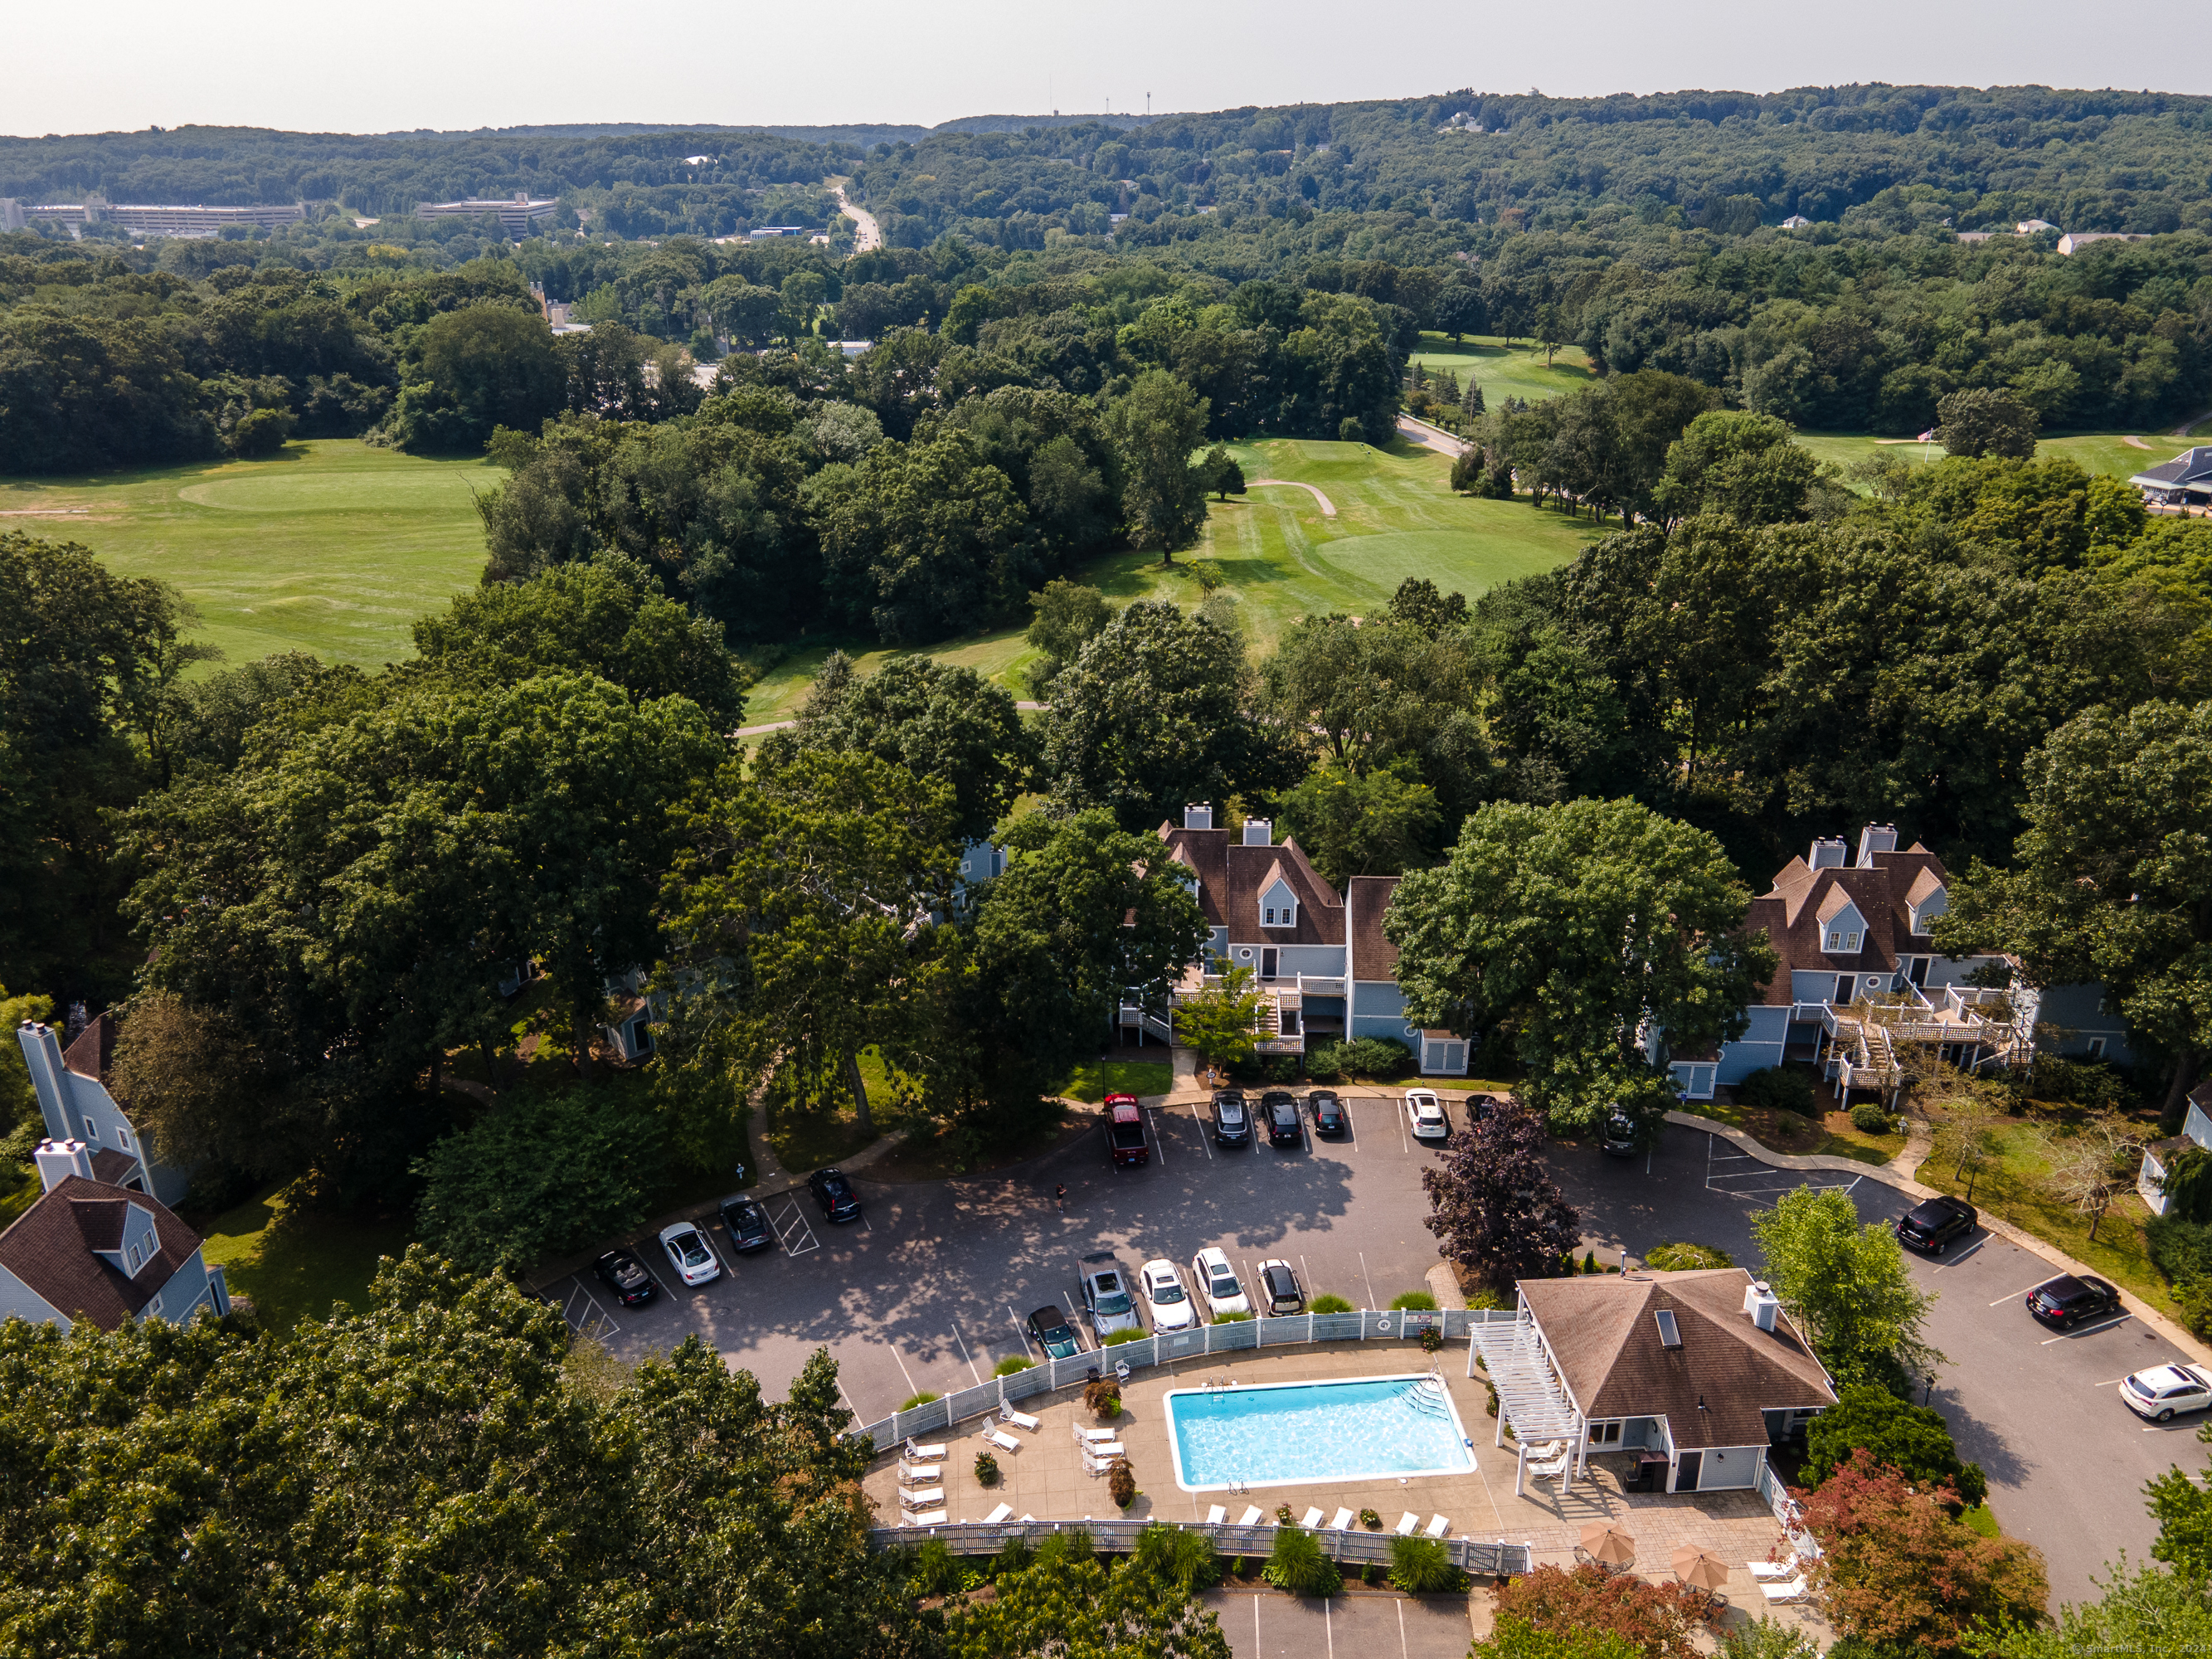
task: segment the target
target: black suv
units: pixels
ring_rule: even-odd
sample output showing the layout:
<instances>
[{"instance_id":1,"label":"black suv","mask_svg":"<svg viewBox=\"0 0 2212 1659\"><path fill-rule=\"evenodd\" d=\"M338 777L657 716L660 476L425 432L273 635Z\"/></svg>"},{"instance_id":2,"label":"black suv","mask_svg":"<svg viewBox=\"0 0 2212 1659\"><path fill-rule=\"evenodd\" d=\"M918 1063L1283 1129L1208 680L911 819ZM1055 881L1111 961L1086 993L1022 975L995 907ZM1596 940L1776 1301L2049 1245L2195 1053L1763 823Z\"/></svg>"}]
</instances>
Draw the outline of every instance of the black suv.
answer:
<instances>
[{"instance_id":1,"label":"black suv","mask_svg":"<svg viewBox=\"0 0 2212 1659\"><path fill-rule=\"evenodd\" d=\"M1263 1094L1261 1103L1261 1115L1265 1123L1270 1145L1277 1146L1303 1146L1304 1139L1302 1119L1296 1097L1289 1092L1275 1091Z\"/></svg>"},{"instance_id":2,"label":"black suv","mask_svg":"<svg viewBox=\"0 0 2212 1659\"><path fill-rule=\"evenodd\" d=\"M1898 1237L1903 1244L1934 1254L1942 1254L1951 1241L1971 1233L1978 1224L1978 1211L1962 1201L1950 1197L1937 1197L1927 1200L1899 1218L1895 1224Z\"/></svg>"},{"instance_id":3,"label":"black suv","mask_svg":"<svg viewBox=\"0 0 2212 1659\"><path fill-rule=\"evenodd\" d=\"M809 1188L828 1221L842 1223L860 1218L861 1207L848 1177L834 1167L816 1171L807 1178Z\"/></svg>"},{"instance_id":4,"label":"black suv","mask_svg":"<svg viewBox=\"0 0 2212 1659\"><path fill-rule=\"evenodd\" d=\"M1225 1145L1245 1145L1249 1143L1252 1133L1251 1114L1244 1095L1238 1090L1224 1090L1214 1092L1211 1103L1212 1132L1217 1143Z\"/></svg>"},{"instance_id":5,"label":"black suv","mask_svg":"<svg viewBox=\"0 0 2212 1659\"><path fill-rule=\"evenodd\" d=\"M725 1198L719 1206L721 1220L729 1236L733 1250L744 1254L775 1243L776 1236L762 1206L749 1197L739 1195Z\"/></svg>"},{"instance_id":6,"label":"black suv","mask_svg":"<svg viewBox=\"0 0 2212 1659\"><path fill-rule=\"evenodd\" d=\"M2112 1285L2094 1277L2068 1274L2051 1279L2028 1293L2025 1301L2031 1313L2041 1322L2060 1329L2068 1329L2085 1320L2119 1311L2122 1306L2119 1292Z\"/></svg>"},{"instance_id":7,"label":"black suv","mask_svg":"<svg viewBox=\"0 0 2212 1659\"><path fill-rule=\"evenodd\" d=\"M628 1250L616 1249L602 1255L594 1264L596 1273L623 1306L647 1304L655 1299L659 1287L656 1280Z\"/></svg>"},{"instance_id":8,"label":"black suv","mask_svg":"<svg viewBox=\"0 0 2212 1659\"><path fill-rule=\"evenodd\" d=\"M1326 1137L1342 1136L1349 1131L1349 1118L1340 1097L1332 1091L1318 1090L1309 1093L1308 1105L1316 1134Z\"/></svg>"}]
</instances>

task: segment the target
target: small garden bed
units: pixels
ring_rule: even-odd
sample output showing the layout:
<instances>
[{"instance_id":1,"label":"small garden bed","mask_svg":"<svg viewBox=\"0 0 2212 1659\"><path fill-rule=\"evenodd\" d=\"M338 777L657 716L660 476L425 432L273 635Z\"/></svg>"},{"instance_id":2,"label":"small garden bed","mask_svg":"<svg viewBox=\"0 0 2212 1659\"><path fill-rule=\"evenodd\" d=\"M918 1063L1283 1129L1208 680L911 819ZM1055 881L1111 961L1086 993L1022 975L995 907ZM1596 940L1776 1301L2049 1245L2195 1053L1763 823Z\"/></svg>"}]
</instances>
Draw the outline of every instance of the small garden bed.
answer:
<instances>
[{"instance_id":1,"label":"small garden bed","mask_svg":"<svg viewBox=\"0 0 2212 1659\"><path fill-rule=\"evenodd\" d=\"M1746 1132L1763 1147L1792 1156L1826 1155L1842 1157L1869 1164L1885 1164L1905 1149L1905 1137L1894 1132L1873 1135L1854 1127L1847 1113L1832 1110L1816 1119L1790 1111L1747 1105L1729 1100L1691 1102L1683 1109Z\"/></svg>"}]
</instances>

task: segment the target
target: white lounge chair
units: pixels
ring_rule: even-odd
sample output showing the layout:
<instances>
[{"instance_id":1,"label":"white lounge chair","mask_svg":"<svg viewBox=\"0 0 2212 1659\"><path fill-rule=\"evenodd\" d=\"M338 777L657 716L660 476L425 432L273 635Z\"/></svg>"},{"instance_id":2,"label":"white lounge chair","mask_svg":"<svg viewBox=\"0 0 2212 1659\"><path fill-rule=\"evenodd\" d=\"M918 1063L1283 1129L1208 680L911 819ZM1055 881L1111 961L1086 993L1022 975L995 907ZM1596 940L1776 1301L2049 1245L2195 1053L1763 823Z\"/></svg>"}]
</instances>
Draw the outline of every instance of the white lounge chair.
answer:
<instances>
[{"instance_id":1,"label":"white lounge chair","mask_svg":"<svg viewBox=\"0 0 2212 1659\"><path fill-rule=\"evenodd\" d=\"M1396 1535L1407 1536L1413 1535L1419 1525L1419 1516L1413 1512L1406 1512L1401 1516L1394 1531Z\"/></svg>"},{"instance_id":2,"label":"white lounge chair","mask_svg":"<svg viewBox=\"0 0 2212 1659\"><path fill-rule=\"evenodd\" d=\"M1037 1431L1041 1425L1041 1418L1036 1415L1023 1413L1006 1404L1001 1404L999 1414L1001 1421L1032 1432Z\"/></svg>"},{"instance_id":3,"label":"white lounge chair","mask_svg":"<svg viewBox=\"0 0 2212 1659\"><path fill-rule=\"evenodd\" d=\"M1018 1518L1022 1523L1033 1523L1036 1518L1032 1514L1026 1513Z\"/></svg>"},{"instance_id":4,"label":"white lounge chair","mask_svg":"<svg viewBox=\"0 0 2212 1659\"><path fill-rule=\"evenodd\" d=\"M902 1513L901 1523L909 1526L933 1526L945 1523L948 1518L948 1511L943 1509L922 1513Z\"/></svg>"},{"instance_id":5,"label":"white lounge chair","mask_svg":"<svg viewBox=\"0 0 2212 1659\"><path fill-rule=\"evenodd\" d=\"M1079 1442L1109 1442L1117 1439L1119 1431L1110 1428L1087 1428L1079 1424L1072 1425L1075 1439Z\"/></svg>"},{"instance_id":6,"label":"white lounge chair","mask_svg":"<svg viewBox=\"0 0 2212 1659\"><path fill-rule=\"evenodd\" d=\"M993 1428L986 1431L983 1437L991 1443L1006 1451L1018 1451L1023 1443L1013 1436L1002 1430Z\"/></svg>"},{"instance_id":7,"label":"white lounge chair","mask_svg":"<svg viewBox=\"0 0 2212 1659\"><path fill-rule=\"evenodd\" d=\"M1330 1529L1340 1530L1351 1529L1354 1520L1354 1511L1349 1508L1340 1508L1329 1522Z\"/></svg>"},{"instance_id":8,"label":"white lounge chair","mask_svg":"<svg viewBox=\"0 0 2212 1659\"><path fill-rule=\"evenodd\" d=\"M1212 1525L1223 1524L1225 1521L1226 1512L1224 1506L1217 1504L1210 1507L1206 1518L1206 1523Z\"/></svg>"},{"instance_id":9,"label":"white lounge chair","mask_svg":"<svg viewBox=\"0 0 2212 1659\"><path fill-rule=\"evenodd\" d=\"M945 1472L942 1466L935 1464L916 1464L902 1461L897 1467L897 1478L902 1483L912 1483L917 1481L933 1481L942 1480Z\"/></svg>"},{"instance_id":10,"label":"white lounge chair","mask_svg":"<svg viewBox=\"0 0 2212 1659\"><path fill-rule=\"evenodd\" d=\"M1795 1564L1785 1565L1765 1561L1754 1561L1746 1564L1753 1579L1764 1582L1781 1582L1797 1576L1797 1568Z\"/></svg>"},{"instance_id":11,"label":"white lounge chair","mask_svg":"<svg viewBox=\"0 0 2212 1659\"><path fill-rule=\"evenodd\" d=\"M1119 1441L1088 1442L1081 1449L1085 1460L1108 1462L1127 1455L1126 1444Z\"/></svg>"},{"instance_id":12,"label":"white lounge chair","mask_svg":"<svg viewBox=\"0 0 2212 1659\"><path fill-rule=\"evenodd\" d=\"M1001 1503L984 1518L984 1524L994 1524L1003 1522L1012 1516L1013 1512L1011 1504Z\"/></svg>"},{"instance_id":13,"label":"white lounge chair","mask_svg":"<svg viewBox=\"0 0 2212 1659\"><path fill-rule=\"evenodd\" d=\"M1311 1507L1305 1512L1299 1524L1309 1530L1320 1528L1324 1512L1320 1507Z\"/></svg>"},{"instance_id":14,"label":"white lounge chair","mask_svg":"<svg viewBox=\"0 0 2212 1659\"><path fill-rule=\"evenodd\" d=\"M902 1491L900 1495L901 1506L904 1509L920 1509L942 1504L945 1498L945 1490L941 1486L929 1488Z\"/></svg>"},{"instance_id":15,"label":"white lounge chair","mask_svg":"<svg viewBox=\"0 0 2212 1659\"><path fill-rule=\"evenodd\" d=\"M946 1444L921 1444L910 1437L905 1441L906 1454L909 1459L918 1462L941 1460L948 1455Z\"/></svg>"},{"instance_id":16,"label":"white lounge chair","mask_svg":"<svg viewBox=\"0 0 2212 1659\"><path fill-rule=\"evenodd\" d=\"M1447 1517L1440 1513L1433 1516L1425 1532L1429 1539L1443 1540L1449 1531L1449 1522Z\"/></svg>"},{"instance_id":17,"label":"white lounge chair","mask_svg":"<svg viewBox=\"0 0 2212 1659\"><path fill-rule=\"evenodd\" d=\"M1249 1527L1257 1524L1261 1521L1263 1512L1258 1505L1250 1505L1246 1510L1237 1524L1243 1527Z\"/></svg>"},{"instance_id":18,"label":"white lounge chair","mask_svg":"<svg viewBox=\"0 0 2212 1659\"><path fill-rule=\"evenodd\" d=\"M1780 1583L1761 1583L1759 1587L1767 1602L1775 1603L1797 1601L1805 1595L1808 1586L1802 1577L1798 1576Z\"/></svg>"}]
</instances>

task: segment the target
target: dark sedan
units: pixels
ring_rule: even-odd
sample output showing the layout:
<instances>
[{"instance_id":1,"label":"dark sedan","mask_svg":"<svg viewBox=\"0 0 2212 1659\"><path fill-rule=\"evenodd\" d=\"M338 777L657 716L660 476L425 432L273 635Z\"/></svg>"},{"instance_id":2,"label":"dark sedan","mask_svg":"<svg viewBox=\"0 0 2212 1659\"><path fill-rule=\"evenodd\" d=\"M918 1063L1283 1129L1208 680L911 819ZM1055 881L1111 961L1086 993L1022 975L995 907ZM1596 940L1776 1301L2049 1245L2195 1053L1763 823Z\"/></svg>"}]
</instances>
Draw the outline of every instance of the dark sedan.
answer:
<instances>
[{"instance_id":1,"label":"dark sedan","mask_svg":"<svg viewBox=\"0 0 2212 1659\"><path fill-rule=\"evenodd\" d=\"M1940 1255L1951 1242L1972 1233L1978 1223L1976 1208L1950 1196L1929 1199L1898 1218L1895 1226L1898 1237L1905 1245Z\"/></svg>"},{"instance_id":2,"label":"dark sedan","mask_svg":"<svg viewBox=\"0 0 2212 1659\"><path fill-rule=\"evenodd\" d=\"M1030 1317L1028 1323L1029 1333L1050 1359L1070 1358L1081 1351L1080 1340L1060 1308L1048 1306L1037 1309Z\"/></svg>"},{"instance_id":3,"label":"dark sedan","mask_svg":"<svg viewBox=\"0 0 2212 1659\"><path fill-rule=\"evenodd\" d=\"M1334 1091L1313 1091L1308 1097L1308 1105L1316 1134L1332 1138L1349 1133L1351 1121L1341 1098Z\"/></svg>"},{"instance_id":4,"label":"dark sedan","mask_svg":"<svg viewBox=\"0 0 2212 1659\"><path fill-rule=\"evenodd\" d=\"M1270 1144L1276 1146L1302 1146L1304 1142L1303 1121L1296 1097L1286 1091L1269 1091L1261 1097L1261 1112Z\"/></svg>"},{"instance_id":5,"label":"dark sedan","mask_svg":"<svg viewBox=\"0 0 2212 1659\"><path fill-rule=\"evenodd\" d=\"M732 1196L720 1201L720 1214L733 1249L742 1254L765 1248L777 1240L764 1209L754 1200L743 1196Z\"/></svg>"},{"instance_id":6,"label":"dark sedan","mask_svg":"<svg viewBox=\"0 0 2212 1659\"><path fill-rule=\"evenodd\" d=\"M1217 1143L1225 1145L1244 1145L1249 1143L1252 1133L1251 1115L1246 1098L1240 1090L1225 1090L1214 1092L1211 1101L1212 1133Z\"/></svg>"},{"instance_id":7,"label":"dark sedan","mask_svg":"<svg viewBox=\"0 0 2212 1659\"><path fill-rule=\"evenodd\" d=\"M827 1220L835 1223L848 1222L859 1218L861 1213L861 1206L848 1177L835 1167L815 1171L808 1179L809 1189Z\"/></svg>"},{"instance_id":8,"label":"dark sedan","mask_svg":"<svg viewBox=\"0 0 2212 1659\"><path fill-rule=\"evenodd\" d=\"M617 1249L603 1254L594 1264L597 1275L605 1283L620 1304L626 1306L641 1305L653 1301L658 1294L659 1284L637 1259L626 1250Z\"/></svg>"},{"instance_id":9,"label":"dark sedan","mask_svg":"<svg viewBox=\"0 0 2212 1659\"><path fill-rule=\"evenodd\" d=\"M2094 1276L2066 1274L2051 1279L2030 1291L2025 1299L2027 1308L2039 1321L2059 1329L2069 1329L2085 1321L2118 1313L2122 1308L2121 1296L2115 1286Z\"/></svg>"}]
</instances>

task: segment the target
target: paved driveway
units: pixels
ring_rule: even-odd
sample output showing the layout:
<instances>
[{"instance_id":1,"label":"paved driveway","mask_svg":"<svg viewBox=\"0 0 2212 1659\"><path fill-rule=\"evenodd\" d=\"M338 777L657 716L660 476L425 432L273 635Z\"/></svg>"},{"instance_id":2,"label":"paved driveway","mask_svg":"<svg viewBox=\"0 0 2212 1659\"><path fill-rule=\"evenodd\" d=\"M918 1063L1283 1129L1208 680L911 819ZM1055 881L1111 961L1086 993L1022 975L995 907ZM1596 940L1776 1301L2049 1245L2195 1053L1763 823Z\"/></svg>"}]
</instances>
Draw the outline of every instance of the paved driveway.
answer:
<instances>
[{"instance_id":1,"label":"paved driveway","mask_svg":"<svg viewBox=\"0 0 2212 1659\"><path fill-rule=\"evenodd\" d=\"M2143 1561L2157 1530L2142 1501L2142 1483L2177 1462L2194 1473L2205 1464L2192 1418L2161 1427L2144 1424L2114 1397L2118 1379L2143 1367L2184 1358L2169 1343L2128 1316L2061 1336L2043 1328L2025 1311L2024 1294L2053 1271L2036 1255L1980 1231L1939 1260L1907 1254L1917 1281L1940 1295L1929 1320L1929 1338L1946 1355L1929 1401L1949 1419L1964 1458L1980 1463L1990 1482L1990 1504L2008 1531L2039 1547L2050 1571L2053 1604L2094 1597L2090 1575L2125 1551ZM1905 1207L1904 1195L1876 1181L1828 1172L1774 1170L1707 1133L1670 1126L1647 1175L1644 1162L1607 1158L1589 1149L1555 1148L1551 1162L1594 1240L1639 1254L1661 1243L1686 1240L1721 1247L1742 1265L1758 1264L1749 1217L1799 1184L1842 1187L1867 1220L1892 1218Z\"/></svg>"},{"instance_id":2,"label":"paved driveway","mask_svg":"<svg viewBox=\"0 0 2212 1659\"><path fill-rule=\"evenodd\" d=\"M1413 1597L1355 1589L1326 1601L1276 1593L1224 1589L1206 1593L1201 1600L1215 1612L1235 1659L1332 1659L1340 1650L1350 1659L1463 1659L1473 1638L1467 1601L1455 1596Z\"/></svg>"}]
</instances>

